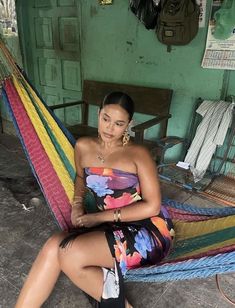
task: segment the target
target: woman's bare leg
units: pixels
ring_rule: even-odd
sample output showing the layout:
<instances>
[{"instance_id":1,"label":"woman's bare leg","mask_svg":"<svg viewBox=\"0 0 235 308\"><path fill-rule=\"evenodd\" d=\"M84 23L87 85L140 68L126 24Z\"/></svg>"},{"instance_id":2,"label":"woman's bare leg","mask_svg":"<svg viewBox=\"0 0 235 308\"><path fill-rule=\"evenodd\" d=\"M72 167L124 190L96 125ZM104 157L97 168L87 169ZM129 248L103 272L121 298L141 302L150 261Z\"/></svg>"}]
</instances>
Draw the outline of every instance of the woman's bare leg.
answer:
<instances>
[{"instance_id":1,"label":"woman's bare leg","mask_svg":"<svg viewBox=\"0 0 235 308\"><path fill-rule=\"evenodd\" d=\"M92 232L80 236L65 248L59 248L59 244L64 237L63 234L54 236L46 242L42 250L35 261L20 295L15 308L38 308L43 304L50 294L60 273L61 269L71 280L75 285L100 302L103 288L103 272L101 267L113 268L114 262L109 249L105 235L103 232Z\"/></svg>"},{"instance_id":2,"label":"woman's bare leg","mask_svg":"<svg viewBox=\"0 0 235 308\"><path fill-rule=\"evenodd\" d=\"M90 233L84 234L78 237L64 248L59 248L59 261L62 271L69 277L71 281L81 289L91 296L97 300L100 300L102 294L103 286L103 272L101 267L106 267L111 268L115 265L109 249L105 235L103 232L92 232Z\"/></svg>"},{"instance_id":3,"label":"woman's bare leg","mask_svg":"<svg viewBox=\"0 0 235 308\"><path fill-rule=\"evenodd\" d=\"M64 249L60 249L59 257L61 269L70 279L76 285L85 292L94 298L98 301L100 301L102 296L103 288L103 272L101 267L112 268L114 267L114 260L110 252L110 251L105 234L102 232L91 232L78 237L71 245ZM126 299L126 308L132 308L132 307Z\"/></svg>"},{"instance_id":4,"label":"woman's bare leg","mask_svg":"<svg viewBox=\"0 0 235 308\"><path fill-rule=\"evenodd\" d=\"M58 259L58 250L59 244L65 236L62 232L61 234L57 234L51 237L45 244L35 260L24 285L21 291L16 304L15 308L21 308L19 307L27 308L31 307L35 308L40 307L43 302L47 299L51 292L56 282L61 271Z\"/></svg>"}]
</instances>

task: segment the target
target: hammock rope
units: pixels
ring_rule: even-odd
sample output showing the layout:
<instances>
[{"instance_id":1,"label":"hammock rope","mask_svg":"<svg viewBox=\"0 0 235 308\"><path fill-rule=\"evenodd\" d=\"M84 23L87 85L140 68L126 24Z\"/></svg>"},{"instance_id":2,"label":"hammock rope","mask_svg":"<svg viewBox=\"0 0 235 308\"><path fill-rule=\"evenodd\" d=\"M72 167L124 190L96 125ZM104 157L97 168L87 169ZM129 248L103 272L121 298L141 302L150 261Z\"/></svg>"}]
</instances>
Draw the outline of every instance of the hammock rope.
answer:
<instances>
[{"instance_id":1,"label":"hammock rope","mask_svg":"<svg viewBox=\"0 0 235 308\"><path fill-rule=\"evenodd\" d=\"M164 204L169 206L173 206L175 208L191 214L200 215L212 216L221 217L225 216L234 215L235 213L235 208L233 207L212 208L198 208L198 207L187 204L183 204L177 201L168 199L169 200L164 200Z\"/></svg>"},{"instance_id":2,"label":"hammock rope","mask_svg":"<svg viewBox=\"0 0 235 308\"><path fill-rule=\"evenodd\" d=\"M156 282L161 282L181 280L190 279L200 278L204 278L216 275L216 274L227 273L235 271L235 252L225 254L221 254L213 256L201 258L197 260L188 260L176 263L167 264L137 269L133 269L127 273L125 277L127 281Z\"/></svg>"},{"instance_id":3,"label":"hammock rope","mask_svg":"<svg viewBox=\"0 0 235 308\"><path fill-rule=\"evenodd\" d=\"M5 46L0 41L0 55L1 95L4 103L8 109L33 172L39 184L48 205L60 229L68 230L72 227L70 218L71 210L71 202L74 190L74 181L76 173L74 162L74 149L75 140L52 112L17 66ZM173 220L176 233L176 238L171 253L160 265L129 270L125 278L130 281L148 281L157 282L207 277L222 273L235 272L235 207L211 208L201 208L167 199L162 202L168 210Z\"/></svg>"}]
</instances>

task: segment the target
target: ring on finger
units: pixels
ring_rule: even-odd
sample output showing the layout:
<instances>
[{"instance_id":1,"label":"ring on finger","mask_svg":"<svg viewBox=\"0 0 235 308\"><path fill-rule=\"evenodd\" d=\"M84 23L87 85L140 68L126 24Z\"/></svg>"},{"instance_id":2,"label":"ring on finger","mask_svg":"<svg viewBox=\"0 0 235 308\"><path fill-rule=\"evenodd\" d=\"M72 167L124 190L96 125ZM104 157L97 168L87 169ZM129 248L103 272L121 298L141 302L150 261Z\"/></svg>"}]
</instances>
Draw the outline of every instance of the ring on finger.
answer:
<instances>
[{"instance_id":1,"label":"ring on finger","mask_svg":"<svg viewBox=\"0 0 235 308\"><path fill-rule=\"evenodd\" d=\"M82 228L84 225L82 222L82 221L81 217L78 221L78 222Z\"/></svg>"}]
</instances>

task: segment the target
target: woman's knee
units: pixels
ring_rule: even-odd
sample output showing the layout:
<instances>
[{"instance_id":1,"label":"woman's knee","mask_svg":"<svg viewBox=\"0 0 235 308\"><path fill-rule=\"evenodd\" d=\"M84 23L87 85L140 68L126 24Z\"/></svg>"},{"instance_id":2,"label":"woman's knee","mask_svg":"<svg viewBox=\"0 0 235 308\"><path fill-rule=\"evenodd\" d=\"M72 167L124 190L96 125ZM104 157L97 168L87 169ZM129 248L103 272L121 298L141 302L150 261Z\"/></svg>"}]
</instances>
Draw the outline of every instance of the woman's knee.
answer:
<instances>
[{"instance_id":1,"label":"woman's knee","mask_svg":"<svg viewBox=\"0 0 235 308\"><path fill-rule=\"evenodd\" d=\"M86 261L87 256L86 252L87 250L86 243L82 240L83 239L79 237L74 240L74 241L70 243L64 248L60 248L59 251L58 256L62 271L67 269L75 266L77 269L81 269L86 266L87 266Z\"/></svg>"},{"instance_id":2,"label":"woman's knee","mask_svg":"<svg viewBox=\"0 0 235 308\"><path fill-rule=\"evenodd\" d=\"M88 266L96 266L113 267L113 259L108 246L106 239L103 234L97 233L89 233L77 237L75 240L70 243L64 248L59 249L58 257L62 271L66 272L71 269L81 270ZM98 256L95 252L99 251Z\"/></svg>"},{"instance_id":3,"label":"woman's knee","mask_svg":"<svg viewBox=\"0 0 235 308\"><path fill-rule=\"evenodd\" d=\"M40 253L47 257L51 258L58 257L59 246L61 241L64 239L65 235L64 233L57 233L59 234L55 234L50 237L43 246Z\"/></svg>"}]
</instances>

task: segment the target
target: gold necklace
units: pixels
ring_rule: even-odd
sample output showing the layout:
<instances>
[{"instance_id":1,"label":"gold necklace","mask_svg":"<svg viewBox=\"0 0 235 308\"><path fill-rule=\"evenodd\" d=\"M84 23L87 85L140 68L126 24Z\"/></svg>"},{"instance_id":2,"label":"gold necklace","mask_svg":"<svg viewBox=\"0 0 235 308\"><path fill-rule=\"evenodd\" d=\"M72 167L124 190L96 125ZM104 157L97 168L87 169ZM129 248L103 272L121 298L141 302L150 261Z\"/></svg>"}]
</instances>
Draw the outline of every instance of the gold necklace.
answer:
<instances>
[{"instance_id":1,"label":"gold necklace","mask_svg":"<svg viewBox=\"0 0 235 308\"><path fill-rule=\"evenodd\" d=\"M99 155L98 153L97 157L99 161L100 159L101 163L103 163L104 165L105 161L105 157L103 155Z\"/></svg>"},{"instance_id":2,"label":"gold necklace","mask_svg":"<svg viewBox=\"0 0 235 308\"><path fill-rule=\"evenodd\" d=\"M104 164L106 160L116 149L113 149L110 153L106 154L97 153L97 155L96 155L98 160L103 164Z\"/></svg>"},{"instance_id":3,"label":"gold necklace","mask_svg":"<svg viewBox=\"0 0 235 308\"><path fill-rule=\"evenodd\" d=\"M98 160L102 163L104 164L106 159L116 150L114 150L109 153L105 155L103 154L99 154L98 152L97 156Z\"/></svg>"}]
</instances>

